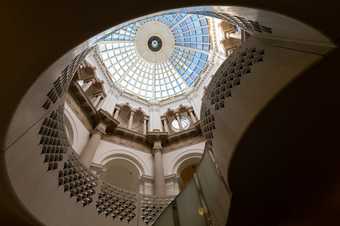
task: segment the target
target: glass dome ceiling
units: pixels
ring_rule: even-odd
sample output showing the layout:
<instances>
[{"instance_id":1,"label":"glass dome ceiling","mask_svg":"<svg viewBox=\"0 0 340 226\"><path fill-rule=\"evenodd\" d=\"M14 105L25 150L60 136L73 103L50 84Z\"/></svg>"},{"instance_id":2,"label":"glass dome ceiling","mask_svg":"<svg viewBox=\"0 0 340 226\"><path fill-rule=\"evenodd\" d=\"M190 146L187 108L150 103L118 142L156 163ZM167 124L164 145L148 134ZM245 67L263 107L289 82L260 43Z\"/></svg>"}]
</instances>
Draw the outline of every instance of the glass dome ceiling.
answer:
<instances>
[{"instance_id":1,"label":"glass dome ceiling","mask_svg":"<svg viewBox=\"0 0 340 226\"><path fill-rule=\"evenodd\" d=\"M173 13L150 17L129 24L104 36L97 42L99 54L108 70L112 79L117 86L123 90L138 96L149 101L160 101L184 93L188 88L193 87L208 66L209 51L211 47L210 39L208 17L199 15L183 13Z\"/></svg>"}]
</instances>

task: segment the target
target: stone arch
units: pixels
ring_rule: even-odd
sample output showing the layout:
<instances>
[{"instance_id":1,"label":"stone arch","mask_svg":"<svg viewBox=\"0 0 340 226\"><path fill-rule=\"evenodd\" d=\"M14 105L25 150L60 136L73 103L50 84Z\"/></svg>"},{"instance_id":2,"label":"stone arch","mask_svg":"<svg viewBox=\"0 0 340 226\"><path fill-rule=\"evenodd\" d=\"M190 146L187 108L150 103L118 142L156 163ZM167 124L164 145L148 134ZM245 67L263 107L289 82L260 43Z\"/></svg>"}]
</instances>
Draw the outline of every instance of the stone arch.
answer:
<instances>
[{"instance_id":1,"label":"stone arch","mask_svg":"<svg viewBox=\"0 0 340 226\"><path fill-rule=\"evenodd\" d=\"M175 175L177 179L177 183L179 191L183 190L191 179L193 175L196 170L196 168L199 164L202 156L204 154L201 152L196 152L202 150L190 150L190 151L183 154L178 155L174 162L174 164L172 168L172 175Z\"/></svg>"},{"instance_id":2,"label":"stone arch","mask_svg":"<svg viewBox=\"0 0 340 226\"><path fill-rule=\"evenodd\" d=\"M193 156L195 157L190 157L186 159L185 159L180 163L179 164L177 168L177 175L181 175L180 174L182 171L183 170L187 167L191 165L198 165L201 159L201 156Z\"/></svg>"},{"instance_id":3,"label":"stone arch","mask_svg":"<svg viewBox=\"0 0 340 226\"><path fill-rule=\"evenodd\" d=\"M125 160L132 164L138 169L139 175L140 177L146 174L146 165L144 161L140 158L139 157L127 152L124 150L117 152L117 150L116 149L115 153L110 152L102 156L98 161L99 164L103 166L112 160L116 160L118 159Z\"/></svg>"},{"instance_id":4,"label":"stone arch","mask_svg":"<svg viewBox=\"0 0 340 226\"><path fill-rule=\"evenodd\" d=\"M74 149L77 145L76 144L79 138L78 132L77 125L74 118L72 116L70 112L67 108L64 108L64 123L65 131L69 139L70 146L71 145Z\"/></svg>"},{"instance_id":5,"label":"stone arch","mask_svg":"<svg viewBox=\"0 0 340 226\"><path fill-rule=\"evenodd\" d=\"M193 150L189 150L176 156L170 167L171 167L171 174L178 175L179 170L191 164L193 160L196 161L200 161L201 157L202 159L203 151L199 149L195 149Z\"/></svg>"},{"instance_id":6,"label":"stone arch","mask_svg":"<svg viewBox=\"0 0 340 226\"><path fill-rule=\"evenodd\" d=\"M127 191L135 192L135 193L139 192L140 188L140 181L141 179L140 170L133 162L126 158L113 158L108 161L103 167L103 171L100 176L102 180L111 185Z\"/></svg>"}]
</instances>

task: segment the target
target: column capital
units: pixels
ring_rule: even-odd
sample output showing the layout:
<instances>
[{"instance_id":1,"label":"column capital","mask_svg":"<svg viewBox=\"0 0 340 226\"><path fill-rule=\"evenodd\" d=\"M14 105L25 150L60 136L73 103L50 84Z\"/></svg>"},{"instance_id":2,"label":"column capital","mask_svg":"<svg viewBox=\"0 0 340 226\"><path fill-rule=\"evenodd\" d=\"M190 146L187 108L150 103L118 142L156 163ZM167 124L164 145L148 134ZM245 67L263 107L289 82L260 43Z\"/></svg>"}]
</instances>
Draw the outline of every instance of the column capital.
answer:
<instances>
[{"instance_id":1,"label":"column capital","mask_svg":"<svg viewBox=\"0 0 340 226\"><path fill-rule=\"evenodd\" d=\"M99 122L95 128L95 130L94 128L91 132L91 134L99 133L100 135L104 135L106 133L106 129L107 125L103 122Z\"/></svg>"},{"instance_id":2,"label":"column capital","mask_svg":"<svg viewBox=\"0 0 340 226\"><path fill-rule=\"evenodd\" d=\"M130 113L128 125L128 129L130 129L131 131L132 127L133 121L135 111L131 110Z\"/></svg>"},{"instance_id":3,"label":"column capital","mask_svg":"<svg viewBox=\"0 0 340 226\"><path fill-rule=\"evenodd\" d=\"M153 182L154 180L154 178L150 176L145 175L141 175L139 178L140 181L143 182Z\"/></svg>"},{"instance_id":4,"label":"column capital","mask_svg":"<svg viewBox=\"0 0 340 226\"><path fill-rule=\"evenodd\" d=\"M159 152L160 151L161 152L163 148L162 145L161 141L155 141L153 147L152 152L153 150L153 153Z\"/></svg>"},{"instance_id":5,"label":"column capital","mask_svg":"<svg viewBox=\"0 0 340 226\"><path fill-rule=\"evenodd\" d=\"M91 130L90 133L91 136L95 134L103 135L101 134L103 134L102 131L99 130L95 128L96 129Z\"/></svg>"}]
</instances>

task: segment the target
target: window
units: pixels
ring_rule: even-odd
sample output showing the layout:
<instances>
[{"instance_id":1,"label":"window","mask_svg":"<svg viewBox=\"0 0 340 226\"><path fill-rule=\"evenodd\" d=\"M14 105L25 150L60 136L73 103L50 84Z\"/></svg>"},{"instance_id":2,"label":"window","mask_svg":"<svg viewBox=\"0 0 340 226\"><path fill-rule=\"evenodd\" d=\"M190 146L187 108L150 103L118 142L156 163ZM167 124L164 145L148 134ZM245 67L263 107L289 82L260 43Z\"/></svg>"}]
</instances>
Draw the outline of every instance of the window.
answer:
<instances>
[{"instance_id":1,"label":"window","mask_svg":"<svg viewBox=\"0 0 340 226\"><path fill-rule=\"evenodd\" d=\"M146 100L161 100L184 93L185 90L193 86L200 77L208 63L208 57L211 43L209 37L209 24L206 16L184 13L173 13L154 16L131 23L117 30L112 31L97 41L99 53L113 80L117 86L124 90L140 97ZM152 63L147 61L137 53L137 49L135 45L135 39L137 31L146 23L152 21L156 21L165 24L170 30L174 36L175 44L173 51L166 62L158 63Z\"/></svg>"},{"instance_id":2,"label":"window","mask_svg":"<svg viewBox=\"0 0 340 226\"><path fill-rule=\"evenodd\" d=\"M184 116L180 116L179 122L177 119L173 119L171 123L171 126L174 131L178 131L182 129L181 128L184 130L188 129L190 126L190 121L188 117Z\"/></svg>"}]
</instances>

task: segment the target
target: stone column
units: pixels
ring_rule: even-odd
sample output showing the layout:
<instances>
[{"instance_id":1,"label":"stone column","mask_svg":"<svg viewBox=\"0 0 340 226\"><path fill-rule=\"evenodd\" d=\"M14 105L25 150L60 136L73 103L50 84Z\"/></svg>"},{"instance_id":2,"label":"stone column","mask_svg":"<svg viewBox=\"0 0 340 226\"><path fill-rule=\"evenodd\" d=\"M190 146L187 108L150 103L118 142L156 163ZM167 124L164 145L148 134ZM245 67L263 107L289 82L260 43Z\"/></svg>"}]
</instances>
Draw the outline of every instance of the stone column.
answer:
<instances>
[{"instance_id":1,"label":"stone column","mask_svg":"<svg viewBox=\"0 0 340 226\"><path fill-rule=\"evenodd\" d=\"M99 104L100 100L102 97L101 95L97 95L99 96L95 97L95 99L93 103L93 107L94 105L95 109L98 104Z\"/></svg>"},{"instance_id":2,"label":"stone column","mask_svg":"<svg viewBox=\"0 0 340 226\"><path fill-rule=\"evenodd\" d=\"M119 115L120 111L120 107L116 106L115 108L116 110L114 114L114 119L118 120Z\"/></svg>"},{"instance_id":3,"label":"stone column","mask_svg":"<svg viewBox=\"0 0 340 226\"><path fill-rule=\"evenodd\" d=\"M180 130L183 130L183 127L180 120L180 116L178 112L177 114L176 112L175 117L178 122Z\"/></svg>"},{"instance_id":4,"label":"stone column","mask_svg":"<svg viewBox=\"0 0 340 226\"><path fill-rule=\"evenodd\" d=\"M144 195L145 193L144 186L144 182L142 177L139 177L139 193Z\"/></svg>"},{"instance_id":5,"label":"stone column","mask_svg":"<svg viewBox=\"0 0 340 226\"><path fill-rule=\"evenodd\" d=\"M145 116L144 115L143 128L143 134L146 135L147 133L148 127L147 122L148 118Z\"/></svg>"},{"instance_id":6,"label":"stone column","mask_svg":"<svg viewBox=\"0 0 340 226\"><path fill-rule=\"evenodd\" d=\"M189 109L188 112L189 110L189 115L191 119L192 123L193 123L197 122L197 118L195 116L193 112L193 109Z\"/></svg>"},{"instance_id":7,"label":"stone column","mask_svg":"<svg viewBox=\"0 0 340 226\"><path fill-rule=\"evenodd\" d=\"M154 183L155 195L160 197L165 196L165 182L163 165L162 152L162 146L160 141L156 141L155 140L153 149L154 163Z\"/></svg>"},{"instance_id":8,"label":"stone column","mask_svg":"<svg viewBox=\"0 0 340 226\"><path fill-rule=\"evenodd\" d=\"M164 127L164 132L169 132L169 130L167 122L166 117L162 117L161 119L163 123Z\"/></svg>"},{"instance_id":9,"label":"stone column","mask_svg":"<svg viewBox=\"0 0 340 226\"><path fill-rule=\"evenodd\" d=\"M86 82L84 80L84 84L82 86L83 91L85 92L90 88L93 83L93 80L90 80Z\"/></svg>"},{"instance_id":10,"label":"stone column","mask_svg":"<svg viewBox=\"0 0 340 226\"><path fill-rule=\"evenodd\" d=\"M180 193L179 182L180 178L179 180L179 176L176 175L176 178L174 180L174 187L175 195L176 195Z\"/></svg>"},{"instance_id":11,"label":"stone column","mask_svg":"<svg viewBox=\"0 0 340 226\"><path fill-rule=\"evenodd\" d=\"M101 95L98 102L95 106L95 108L98 109L100 108L104 100L104 97L102 96Z\"/></svg>"},{"instance_id":12,"label":"stone column","mask_svg":"<svg viewBox=\"0 0 340 226\"><path fill-rule=\"evenodd\" d=\"M95 155L97 149L99 145L103 132L104 129L105 131L105 125L103 124L99 124L93 131L89 140L85 147L82 151L80 155L80 161L85 167L89 168Z\"/></svg>"},{"instance_id":13,"label":"stone column","mask_svg":"<svg viewBox=\"0 0 340 226\"><path fill-rule=\"evenodd\" d=\"M134 116L134 111L131 111L130 114L130 116L128 124L128 129L132 129L133 120Z\"/></svg>"}]
</instances>

